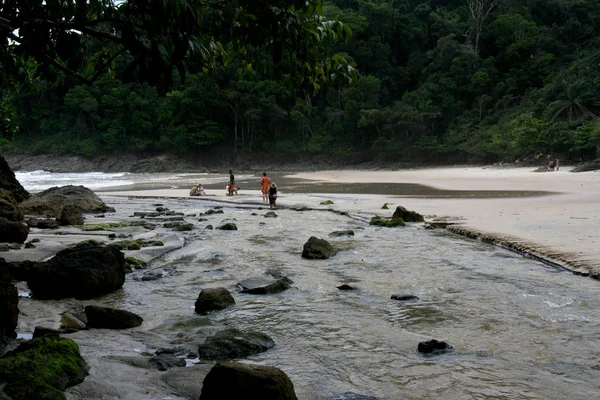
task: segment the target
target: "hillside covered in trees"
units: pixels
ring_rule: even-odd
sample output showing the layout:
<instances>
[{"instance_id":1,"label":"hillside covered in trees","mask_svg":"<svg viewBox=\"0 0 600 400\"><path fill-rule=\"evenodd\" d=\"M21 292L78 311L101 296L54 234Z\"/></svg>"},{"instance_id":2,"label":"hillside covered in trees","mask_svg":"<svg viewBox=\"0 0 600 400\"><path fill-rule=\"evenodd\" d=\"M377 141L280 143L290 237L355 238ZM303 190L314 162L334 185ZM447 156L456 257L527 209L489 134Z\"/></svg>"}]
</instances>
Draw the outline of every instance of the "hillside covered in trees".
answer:
<instances>
[{"instance_id":1,"label":"hillside covered in trees","mask_svg":"<svg viewBox=\"0 0 600 400\"><path fill-rule=\"evenodd\" d=\"M314 5L295 1L279 1L281 8L257 5L268 2L171 1L172 9L155 10L155 0L136 0L109 6L121 13L79 25L75 8L71 30L63 30L68 37L49 37L47 47L55 50L50 63L47 52L12 52L20 57L19 72L28 79L14 78L6 57L2 59L0 114L14 116L3 127L6 137L16 133L6 148L15 151L56 151L86 155L120 151L195 153L214 145L244 151L310 152L337 155L365 154L409 161L512 161L542 154L557 154L577 158L594 158L600 150L600 12L597 0L328 0ZM9 33L3 46L26 47L26 39L12 38ZM6 6L0 6L0 23L10 20ZM110 25L111 21L126 17L131 24ZM39 7L55 4L49 0Z\"/></svg>"}]
</instances>

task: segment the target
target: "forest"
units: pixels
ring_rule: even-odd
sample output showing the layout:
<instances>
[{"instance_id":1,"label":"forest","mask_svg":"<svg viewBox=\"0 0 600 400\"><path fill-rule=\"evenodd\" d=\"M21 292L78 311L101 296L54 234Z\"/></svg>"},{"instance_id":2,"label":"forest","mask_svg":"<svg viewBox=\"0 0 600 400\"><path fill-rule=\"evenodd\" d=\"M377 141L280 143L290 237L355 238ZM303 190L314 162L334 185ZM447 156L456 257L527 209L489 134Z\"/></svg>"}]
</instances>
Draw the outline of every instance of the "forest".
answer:
<instances>
[{"instance_id":1,"label":"forest","mask_svg":"<svg viewBox=\"0 0 600 400\"><path fill-rule=\"evenodd\" d=\"M0 132L5 150L19 152L58 152L91 156L122 151L145 152L199 153L215 146L229 146L233 151L304 152L344 156L363 153L380 159L435 162L509 162L558 153L564 159L592 159L600 153L600 12L597 0L377 0L275 1L168 0L92 1L12 0L0 4Z\"/></svg>"}]
</instances>

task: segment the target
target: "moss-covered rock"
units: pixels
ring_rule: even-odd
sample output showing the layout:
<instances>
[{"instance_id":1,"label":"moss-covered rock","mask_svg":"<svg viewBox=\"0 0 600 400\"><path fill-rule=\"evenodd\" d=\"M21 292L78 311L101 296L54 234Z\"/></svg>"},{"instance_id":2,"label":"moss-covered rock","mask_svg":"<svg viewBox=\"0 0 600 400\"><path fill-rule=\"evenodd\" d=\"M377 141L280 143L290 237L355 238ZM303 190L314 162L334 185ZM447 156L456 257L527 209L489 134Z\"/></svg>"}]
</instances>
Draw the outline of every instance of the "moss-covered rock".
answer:
<instances>
[{"instance_id":1,"label":"moss-covered rock","mask_svg":"<svg viewBox=\"0 0 600 400\"><path fill-rule=\"evenodd\" d=\"M302 255L303 258L312 259L327 259L331 257L337 253L330 243L323 239L312 236L304 245Z\"/></svg>"},{"instance_id":2,"label":"moss-covered rock","mask_svg":"<svg viewBox=\"0 0 600 400\"><path fill-rule=\"evenodd\" d=\"M319 203L322 205L330 205L334 204L334 202L330 200L327 200Z\"/></svg>"},{"instance_id":3,"label":"moss-covered rock","mask_svg":"<svg viewBox=\"0 0 600 400\"><path fill-rule=\"evenodd\" d=\"M201 291L195 303L195 311L199 314L205 314L212 311L224 309L235 304L235 300L226 288L206 288Z\"/></svg>"},{"instance_id":4,"label":"moss-covered rock","mask_svg":"<svg viewBox=\"0 0 600 400\"><path fill-rule=\"evenodd\" d=\"M4 393L14 400L39 399L65 399L63 392L66 388L81 383L88 374L89 368L80 354L78 346L73 340L59 337L41 337L29 341L22 344L16 349L4 355L0 360L0 385L3 389Z\"/></svg>"},{"instance_id":5,"label":"moss-covered rock","mask_svg":"<svg viewBox=\"0 0 600 400\"><path fill-rule=\"evenodd\" d=\"M370 225L389 227L404 226L406 225L404 221L400 218L391 218L393 219L384 218L377 216L373 216L370 221Z\"/></svg>"},{"instance_id":6,"label":"moss-covered rock","mask_svg":"<svg viewBox=\"0 0 600 400\"><path fill-rule=\"evenodd\" d=\"M401 219L406 222L424 222L424 217L420 214L414 211L410 211L405 208L401 206L398 206L395 211L392 217L394 219Z\"/></svg>"},{"instance_id":7,"label":"moss-covered rock","mask_svg":"<svg viewBox=\"0 0 600 400\"><path fill-rule=\"evenodd\" d=\"M129 240L124 240L122 241L121 241L109 244L108 246L116 248L121 251L126 250L140 250L142 246L143 241Z\"/></svg>"}]
</instances>

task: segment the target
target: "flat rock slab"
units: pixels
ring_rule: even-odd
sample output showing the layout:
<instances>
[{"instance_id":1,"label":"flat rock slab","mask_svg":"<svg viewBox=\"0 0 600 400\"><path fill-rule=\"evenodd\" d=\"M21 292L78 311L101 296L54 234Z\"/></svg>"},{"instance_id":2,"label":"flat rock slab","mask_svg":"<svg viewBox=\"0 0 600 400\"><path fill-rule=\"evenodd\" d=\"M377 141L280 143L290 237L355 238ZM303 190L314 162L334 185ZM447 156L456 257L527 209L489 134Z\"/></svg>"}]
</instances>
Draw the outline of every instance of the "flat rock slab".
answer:
<instances>
[{"instance_id":1,"label":"flat rock slab","mask_svg":"<svg viewBox=\"0 0 600 400\"><path fill-rule=\"evenodd\" d=\"M262 294L277 293L285 290L289 288L289 284L281 279L276 279L268 274L264 276L256 277L249 278L245 280L239 282L238 285L242 288L241 292L251 294Z\"/></svg>"}]
</instances>

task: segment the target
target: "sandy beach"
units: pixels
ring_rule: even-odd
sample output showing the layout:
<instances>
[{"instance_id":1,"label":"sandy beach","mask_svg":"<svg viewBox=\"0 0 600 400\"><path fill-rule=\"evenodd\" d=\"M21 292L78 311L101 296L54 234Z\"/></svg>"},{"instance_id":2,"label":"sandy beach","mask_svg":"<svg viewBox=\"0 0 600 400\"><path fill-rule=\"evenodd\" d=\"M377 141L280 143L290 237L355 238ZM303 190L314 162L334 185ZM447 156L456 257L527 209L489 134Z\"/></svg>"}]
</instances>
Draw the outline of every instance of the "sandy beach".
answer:
<instances>
[{"instance_id":1,"label":"sandy beach","mask_svg":"<svg viewBox=\"0 0 600 400\"><path fill-rule=\"evenodd\" d=\"M279 206L294 207L304 205L320 208L319 203L328 198L335 203L326 207L341 210L391 216L396 206L400 205L423 214L430 220L441 218L458 222L462 234L468 233L510 248L521 250L525 253L550 261L579 273L600 276L600 243L597 237L597 228L600 224L600 174L595 172L571 173L569 167L553 172L537 173L531 168L498 168L468 167L464 168L441 168L391 171L368 171L346 170L311 172L286 175L286 179L296 178L315 182L348 183L405 183L425 185L433 188L451 191L493 191L506 192L495 197L475 195L471 198L467 196L404 196L365 194L315 193L286 193L285 187L280 186ZM231 198L224 195L223 190L206 190L211 199L254 204L261 202L259 190L243 190L242 195ZM187 197L187 190L178 189L112 192L117 195L172 197ZM544 196L511 195L511 191L534 192L549 192ZM383 203L391 203L388 210L381 210Z\"/></svg>"}]
</instances>

